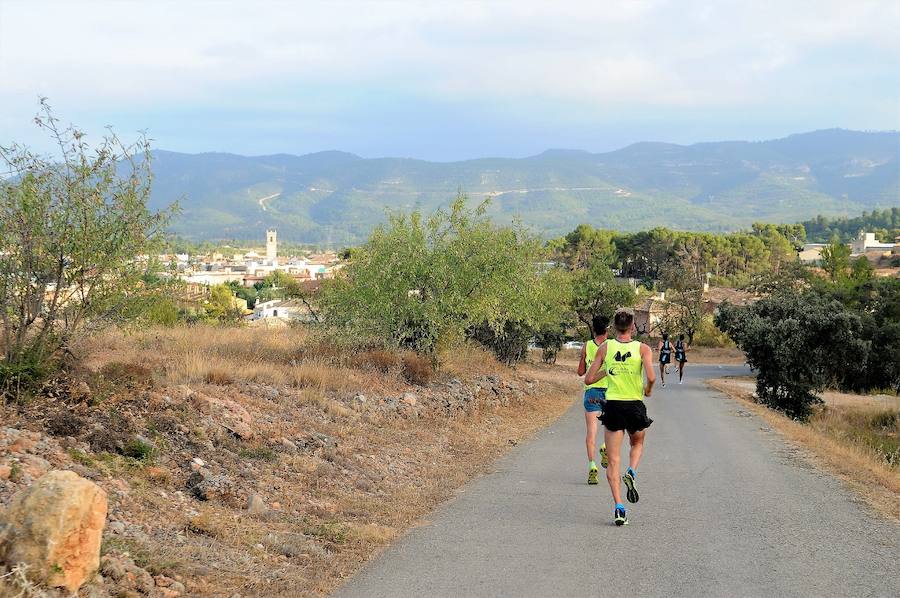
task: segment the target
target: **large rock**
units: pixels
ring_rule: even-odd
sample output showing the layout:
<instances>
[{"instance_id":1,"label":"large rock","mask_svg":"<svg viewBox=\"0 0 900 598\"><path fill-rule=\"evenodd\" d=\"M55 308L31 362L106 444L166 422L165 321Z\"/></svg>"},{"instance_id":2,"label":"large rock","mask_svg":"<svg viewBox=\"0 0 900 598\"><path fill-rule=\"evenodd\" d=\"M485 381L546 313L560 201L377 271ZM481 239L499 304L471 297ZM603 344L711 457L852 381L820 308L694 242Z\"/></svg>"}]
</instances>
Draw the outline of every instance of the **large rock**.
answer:
<instances>
[{"instance_id":1,"label":"large rock","mask_svg":"<svg viewBox=\"0 0 900 598\"><path fill-rule=\"evenodd\" d=\"M0 515L0 560L10 566L21 563L28 565L28 576L38 582L75 592L98 570L101 539L107 513L107 494L100 487L70 471L53 470L42 476L28 488L14 497L6 512Z\"/></svg>"}]
</instances>

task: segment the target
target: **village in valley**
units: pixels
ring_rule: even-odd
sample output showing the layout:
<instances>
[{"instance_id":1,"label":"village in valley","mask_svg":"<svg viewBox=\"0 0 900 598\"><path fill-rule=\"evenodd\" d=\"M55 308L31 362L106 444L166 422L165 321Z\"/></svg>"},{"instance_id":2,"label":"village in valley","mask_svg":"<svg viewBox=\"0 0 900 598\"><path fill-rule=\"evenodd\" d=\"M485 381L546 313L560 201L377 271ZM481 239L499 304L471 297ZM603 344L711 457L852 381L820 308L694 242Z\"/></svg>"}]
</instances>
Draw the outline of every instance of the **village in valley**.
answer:
<instances>
[{"instance_id":1,"label":"village in valley","mask_svg":"<svg viewBox=\"0 0 900 598\"><path fill-rule=\"evenodd\" d=\"M342 265L337 254L332 252L313 253L303 256L287 256L279 257L277 233L276 229L267 229L264 253L252 249L246 252L237 249L230 256L218 251L200 255L178 254L165 254L158 257L161 263L173 264L176 278L185 283L184 298L190 301L203 301L208 297L212 288L227 285L232 291L236 288L253 289L275 281L291 281L306 295L314 294L322 280L332 278ZM232 305L246 321L276 325L280 322L309 322L315 319L308 304L296 297L248 299L233 291Z\"/></svg>"}]
</instances>

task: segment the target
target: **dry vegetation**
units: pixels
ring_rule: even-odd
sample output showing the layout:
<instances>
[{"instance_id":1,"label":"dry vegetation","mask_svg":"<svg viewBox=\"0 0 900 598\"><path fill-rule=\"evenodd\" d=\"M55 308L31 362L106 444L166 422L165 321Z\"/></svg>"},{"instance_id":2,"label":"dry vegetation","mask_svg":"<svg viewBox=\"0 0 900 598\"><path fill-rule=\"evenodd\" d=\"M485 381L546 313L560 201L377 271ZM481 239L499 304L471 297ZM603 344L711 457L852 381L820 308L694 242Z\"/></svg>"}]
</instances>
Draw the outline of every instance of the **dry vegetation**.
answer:
<instances>
[{"instance_id":1,"label":"dry vegetation","mask_svg":"<svg viewBox=\"0 0 900 598\"><path fill-rule=\"evenodd\" d=\"M336 586L376 552L513 445L562 414L577 393L577 379L557 368L526 365L512 371L478 348L468 347L442 356L437 373L419 356L328 342L296 330L202 327L162 329L131 335L110 331L77 348L82 370L25 405L0 406L4 426L41 432L44 458L54 467L71 468L98 481L111 495L110 521L121 522L121 531L105 533L104 552L127 553L146 570L185 582L190 596L294 596L323 594ZM236 427L197 407L206 401L237 403L252 419L252 435L233 433ZM198 458L212 481L202 500L191 481L196 475ZM248 511L248 498L255 493L266 506L262 513ZM0 504L10 493L0 479Z\"/></svg>"},{"instance_id":2,"label":"dry vegetation","mask_svg":"<svg viewBox=\"0 0 900 598\"><path fill-rule=\"evenodd\" d=\"M748 378L724 378L708 381L709 385L731 397L746 403L774 429L806 449L815 461L835 473L877 509L894 519L900 521L900 397L883 395L869 396L832 392L826 392L822 397L826 404L817 408L806 425L760 405L754 402L754 381Z\"/></svg>"}]
</instances>

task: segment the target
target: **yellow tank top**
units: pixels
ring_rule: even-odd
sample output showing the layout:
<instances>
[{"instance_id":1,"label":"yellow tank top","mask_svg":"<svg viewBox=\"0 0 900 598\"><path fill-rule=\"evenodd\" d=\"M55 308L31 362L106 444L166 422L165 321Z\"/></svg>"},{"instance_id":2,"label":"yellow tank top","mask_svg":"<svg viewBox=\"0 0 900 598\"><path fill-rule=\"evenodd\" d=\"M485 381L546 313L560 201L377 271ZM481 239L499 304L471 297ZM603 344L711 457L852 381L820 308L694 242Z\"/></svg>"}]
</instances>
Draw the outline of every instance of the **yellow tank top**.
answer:
<instances>
[{"instance_id":1,"label":"yellow tank top","mask_svg":"<svg viewBox=\"0 0 900 598\"><path fill-rule=\"evenodd\" d=\"M588 370L596 357L599 347L595 340L591 338L586 344L585 361L586 367ZM608 376L591 385L584 385L584 389L593 388L607 388L608 382Z\"/></svg>"},{"instance_id":2,"label":"yellow tank top","mask_svg":"<svg viewBox=\"0 0 900 598\"><path fill-rule=\"evenodd\" d=\"M633 401L643 399L643 366L640 352L641 342L635 340L625 343L612 339L608 339L604 366L607 371L608 389L606 395L607 400Z\"/></svg>"}]
</instances>

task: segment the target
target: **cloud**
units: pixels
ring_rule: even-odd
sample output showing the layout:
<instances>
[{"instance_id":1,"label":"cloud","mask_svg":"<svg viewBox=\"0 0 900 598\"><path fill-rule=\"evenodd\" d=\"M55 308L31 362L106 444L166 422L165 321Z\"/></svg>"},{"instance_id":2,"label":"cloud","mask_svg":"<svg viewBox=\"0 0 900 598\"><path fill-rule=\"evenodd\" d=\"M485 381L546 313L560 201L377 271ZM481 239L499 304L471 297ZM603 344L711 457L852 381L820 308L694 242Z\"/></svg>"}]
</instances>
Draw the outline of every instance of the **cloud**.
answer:
<instances>
[{"instance_id":1,"label":"cloud","mask_svg":"<svg viewBox=\"0 0 900 598\"><path fill-rule=\"evenodd\" d=\"M592 3L521 0L514 2L173 2L7 2L0 4L0 106L32 106L38 94L48 95L58 105L100 113L123 106L146 111L209 107L254 110L297 110L306 115L339 114L342 106L364 104L366 94L384 92L413 103L476 102L497 107L535 103L560 105L560 111L545 118L569 119L574 108L590 123L633 108L711 110L822 101L821 89L839 89L842 81L854 79L853 65L841 64L829 72L817 62L828 49L851 48L874 72L880 84L869 91L882 106L898 98L900 61L900 4L892 1L816 1L769 3L642 0L606 0Z\"/></svg>"}]
</instances>

